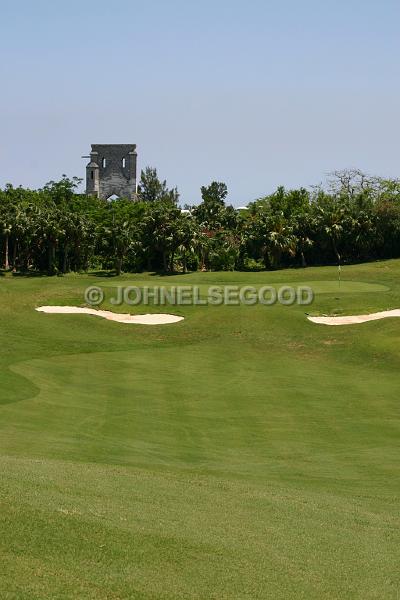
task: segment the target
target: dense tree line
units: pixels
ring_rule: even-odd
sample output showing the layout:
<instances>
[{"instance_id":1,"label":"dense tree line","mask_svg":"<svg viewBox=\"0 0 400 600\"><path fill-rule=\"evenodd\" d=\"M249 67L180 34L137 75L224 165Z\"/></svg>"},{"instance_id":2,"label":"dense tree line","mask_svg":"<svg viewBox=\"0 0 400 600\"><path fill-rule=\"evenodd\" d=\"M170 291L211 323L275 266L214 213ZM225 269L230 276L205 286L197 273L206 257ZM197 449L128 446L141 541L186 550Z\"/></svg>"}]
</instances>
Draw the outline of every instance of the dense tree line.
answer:
<instances>
[{"instance_id":1,"label":"dense tree line","mask_svg":"<svg viewBox=\"0 0 400 600\"><path fill-rule=\"evenodd\" d=\"M155 169L147 168L142 172L137 201L122 199L107 201L77 193L80 180L64 177L58 182L52 181L37 191L7 185L0 193L0 235L2 268L21 272L36 271L52 274L93 269L115 270L118 275L123 271L160 270L167 272L194 270L274 269L286 266L318 265L396 257L400 257L400 181L368 176L357 170L334 172L326 185L307 189L287 190L280 186L274 193L250 203L247 210L237 210L226 204L227 186L217 181L201 188L201 203L181 210L178 205L179 195L176 189L169 189L165 181L160 181Z\"/></svg>"}]
</instances>

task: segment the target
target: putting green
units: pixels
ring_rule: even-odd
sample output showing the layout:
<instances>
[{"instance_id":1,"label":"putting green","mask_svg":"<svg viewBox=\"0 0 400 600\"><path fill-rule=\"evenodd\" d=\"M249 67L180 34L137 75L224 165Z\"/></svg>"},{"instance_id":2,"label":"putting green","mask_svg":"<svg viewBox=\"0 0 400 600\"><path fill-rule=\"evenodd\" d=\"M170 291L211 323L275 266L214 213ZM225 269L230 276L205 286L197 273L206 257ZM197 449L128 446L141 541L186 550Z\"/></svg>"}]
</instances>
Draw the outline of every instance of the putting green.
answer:
<instances>
[{"instance_id":1,"label":"putting green","mask_svg":"<svg viewBox=\"0 0 400 600\"><path fill-rule=\"evenodd\" d=\"M295 288L300 285L311 287L315 294L332 293L375 293L388 291L389 287L381 284L356 281L343 281L339 283L339 280L307 281L302 282L296 281L290 281L283 283L269 282L253 284L250 276L248 284L242 283L234 285L251 285L259 288L263 285L271 286L277 289L282 285L294 287ZM136 281L132 281L130 285L139 287L144 285L169 287L179 285L188 285L183 281L176 281L171 285L169 281L157 280L156 282L147 280L146 282ZM113 281L102 282L102 287L116 289L119 285L129 286L130 282L126 280L120 280L118 284ZM208 286L203 284L198 286L202 294L206 294ZM92 281L90 285L97 286L99 281ZM224 283L220 285L231 285L228 283ZM216 285L215 281L212 285Z\"/></svg>"},{"instance_id":2,"label":"putting green","mask_svg":"<svg viewBox=\"0 0 400 600\"><path fill-rule=\"evenodd\" d=\"M141 313L144 307L111 307L114 285L256 285L309 285L316 293L313 312L361 314L400 307L400 261L345 267L340 294L336 293L335 268L292 270L270 273L200 273L168 277L140 274L113 278L73 275L62 278L1 278L0 421L0 519L0 597L43 600L58 598L101 599L319 599L395 599L399 588L399 474L400 320L390 319L363 324L362 328L322 328L307 322L302 306L182 306L173 311L186 319L177 325L131 327L82 315L42 315L33 308L42 305L82 305L85 288L92 283L107 288L103 309Z\"/></svg>"}]
</instances>

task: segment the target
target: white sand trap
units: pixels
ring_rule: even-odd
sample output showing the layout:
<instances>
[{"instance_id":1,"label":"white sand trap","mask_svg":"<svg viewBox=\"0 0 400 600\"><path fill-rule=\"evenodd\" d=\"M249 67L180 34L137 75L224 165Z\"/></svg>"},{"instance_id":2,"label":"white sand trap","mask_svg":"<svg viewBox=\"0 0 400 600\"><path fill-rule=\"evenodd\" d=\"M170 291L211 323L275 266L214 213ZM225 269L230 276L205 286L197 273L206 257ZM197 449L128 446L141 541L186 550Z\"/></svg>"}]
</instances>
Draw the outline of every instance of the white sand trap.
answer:
<instances>
[{"instance_id":1,"label":"white sand trap","mask_svg":"<svg viewBox=\"0 0 400 600\"><path fill-rule=\"evenodd\" d=\"M140 315L120 314L109 311L102 310L98 310L91 308L60 306L42 306L36 308L36 311L54 314L87 314L105 318L105 319L121 323L130 324L155 325L175 323L183 320L183 317L169 314L146 314Z\"/></svg>"},{"instance_id":2,"label":"white sand trap","mask_svg":"<svg viewBox=\"0 0 400 600\"><path fill-rule=\"evenodd\" d=\"M308 320L318 324L321 324L334 326L341 325L360 324L365 322L378 320L386 318L396 317L400 317L400 309L394 309L370 314L366 315L348 316L324 317L314 317L308 316Z\"/></svg>"}]
</instances>

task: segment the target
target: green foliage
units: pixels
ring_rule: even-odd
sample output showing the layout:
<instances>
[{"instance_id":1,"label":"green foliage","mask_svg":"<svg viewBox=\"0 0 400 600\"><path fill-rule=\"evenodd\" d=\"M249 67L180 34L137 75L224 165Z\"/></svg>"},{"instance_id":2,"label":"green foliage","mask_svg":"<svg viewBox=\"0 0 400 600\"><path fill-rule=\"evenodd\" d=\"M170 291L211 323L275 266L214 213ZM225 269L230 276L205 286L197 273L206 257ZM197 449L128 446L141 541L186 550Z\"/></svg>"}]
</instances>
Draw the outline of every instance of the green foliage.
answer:
<instances>
[{"instance_id":1,"label":"green foliage","mask_svg":"<svg viewBox=\"0 0 400 600\"><path fill-rule=\"evenodd\" d=\"M224 183L218 182L213 182L208 186L201 187L202 203L190 210L201 225L210 229L221 228L225 224L226 214L225 199L228 192L227 187Z\"/></svg>"},{"instance_id":2,"label":"green foliage","mask_svg":"<svg viewBox=\"0 0 400 600\"><path fill-rule=\"evenodd\" d=\"M137 201L121 198L110 203L77 193L80 180L63 176L59 182L51 181L40 190L30 190L7 185L0 193L0 255L3 268L18 271L44 271L52 274L86 270L92 266L117 271L162 270L166 272L194 270L246 270L246 265L263 263L266 270L290 266L341 263L396 257L400 256L400 181L367 176L357 170L333 172L326 188L287 190L280 186L274 193L250 203L247 210L239 211L226 203L228 190L224 183L214 182L201 188L202 202L182 212L177 203L179 196L177 188L169 189L166 182L159 180L156 169L148 167L142 172Z\"/></svg>"},{"instance_id":3,"label":"green foliage","mask_svg":"<svg viewBox=\"0 0 400 600\"><path fill-rule=\"evenodd\" d=\"M177 204L179 197L177 189L178 188L168 189L166 180L162 181L159 180L156 169L151 167L147 167L141 171L141 176L140 183L138 187L138 196L141 201L146 202L156 202L163 201L170 202L174 204Z\"/></svg>"}]
</instances>

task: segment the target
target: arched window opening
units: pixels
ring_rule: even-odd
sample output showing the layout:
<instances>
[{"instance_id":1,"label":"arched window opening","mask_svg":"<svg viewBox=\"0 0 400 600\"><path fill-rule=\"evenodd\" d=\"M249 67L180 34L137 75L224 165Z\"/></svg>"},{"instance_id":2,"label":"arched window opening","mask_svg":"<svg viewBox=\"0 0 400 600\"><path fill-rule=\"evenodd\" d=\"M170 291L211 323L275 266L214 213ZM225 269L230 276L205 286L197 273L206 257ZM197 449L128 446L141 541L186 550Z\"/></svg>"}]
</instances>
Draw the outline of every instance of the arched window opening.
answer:
<instances>
[{"instance_id":1,"label":"arched window opening","mask_svg":"<svg viewBox=\"0 0 400 600\"><path fill-rule=\"evenodd\" d=\"M103 158L102 161L102 165L103 169L106 168L106 158Z\"/></svg>"},{"instance_id":2,"label":"arched window opening","mask_svg":"<svg viewBox=\"0 0 400 600\"><path fill-rule=\"evenodd\" d=\"M91 174L91 178L93 181L94 177L94 172L92 169Z\"/></svg>"},{"instance_id":3,"label":"arched window opening","mask_svg":"<svg viewBox=\"0 0 400 600\"><path fill-rule=\"evenodd\" d=\"M125 156L122 160L122 168L124 168L125 170L126 164L126 159Z\"/></svg>"}]
</instances>

